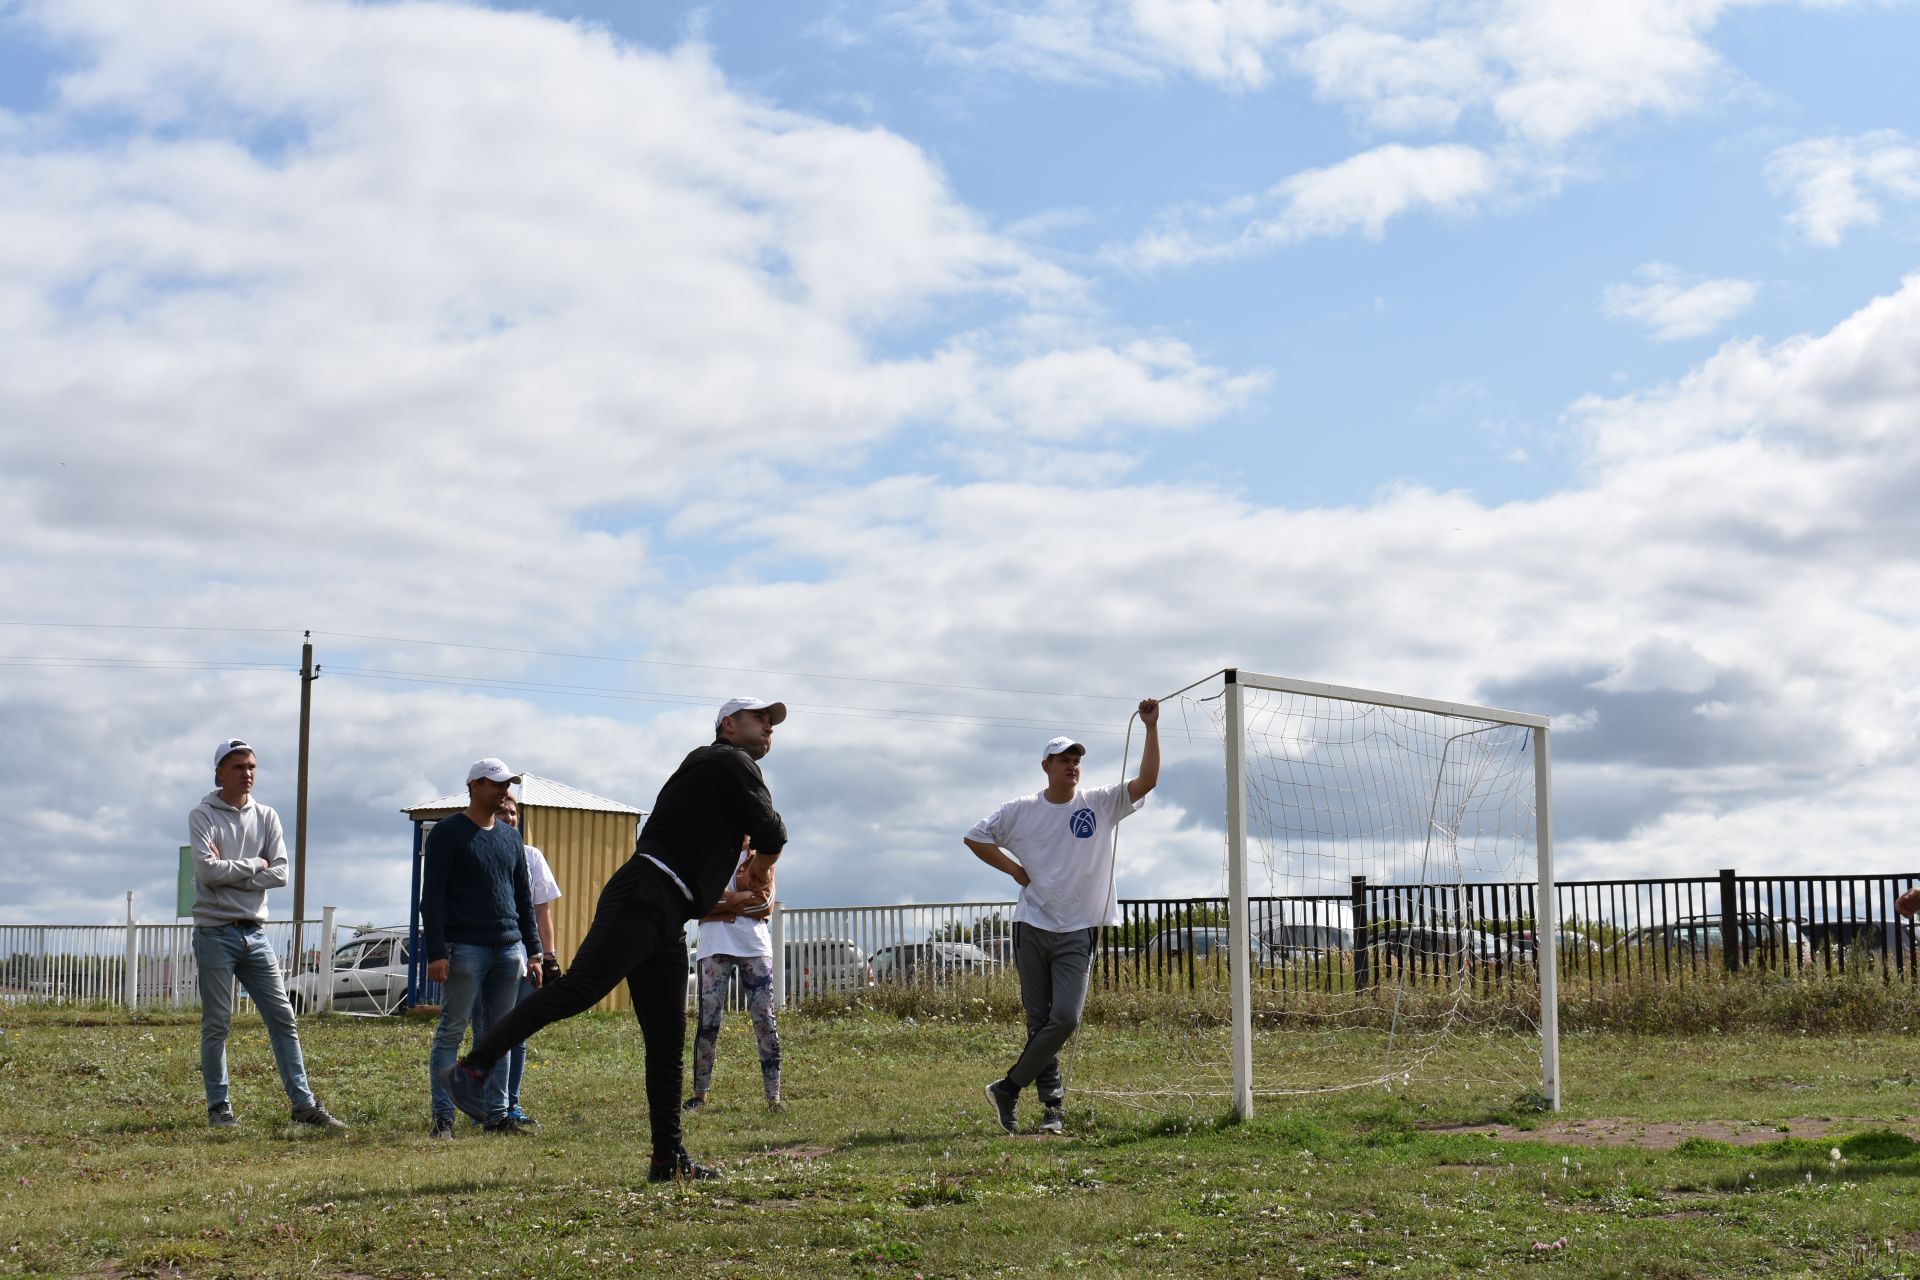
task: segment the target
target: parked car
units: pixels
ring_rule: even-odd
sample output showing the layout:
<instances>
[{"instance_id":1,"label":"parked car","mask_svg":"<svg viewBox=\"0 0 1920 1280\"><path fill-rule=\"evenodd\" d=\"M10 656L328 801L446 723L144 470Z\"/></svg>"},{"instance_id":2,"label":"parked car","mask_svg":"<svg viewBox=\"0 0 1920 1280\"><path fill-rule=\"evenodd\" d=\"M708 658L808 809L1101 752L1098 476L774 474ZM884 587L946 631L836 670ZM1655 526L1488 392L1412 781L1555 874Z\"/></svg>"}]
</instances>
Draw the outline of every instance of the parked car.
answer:
<instances>
[{"instance_id":1,"label":"parked car","mask_svg":"<svg viewBox=\"0 0 1920 1280\"><path fill-rule=\"evenodd\" d=\"M1368 944L1371 964L1401 964L1418 969L1447 971L1513 963L1519 954L1496 935L1466 926L1432 925L1411 925L1395 922L1386 922L1368 929Z\"/></svg>"},{"instance_id":2,"label":"parked car","mask_svg":"<svg viewBox=\"0 0 1920 1280\"><path fill-rule=\"evenodd\" d=\"M1810 953L1830 952L1837 957L1846 952L1856 950L1877 953L1888 957L1912 955L1916 949L1916 923L1910 920L1894 919L1878 920L1841 919L1810 922L1799 927Z\"/></svg>"},{"instance_id":3,"label":"parked car","mask_svg":"<svg viewBox=\"0 0 1920 1280\"><path fill-rule=\"evenodd\" d=\"M1230 953L1230 932L1226 927L1201 926L1192 928L1176 927L1168 928L1149 939L1138 951L1149 967L1164 963L1180 965L1209 959L1224 960ZM1256 964L1268 962L1268 948L1258 938L1248 938L1246 950Z\"/></svg>"},{"instance_id":4,"label":"parked car","mask_svg":"<svg viewBox=\"0 0 1920 1280\"><path fill-rule=\"evenodd\" d=\"M387 1014L399 1012L407 997L407 930L404 926L365 929L333 952L332 1009L339 1012ZM288 983L288 996L297 1013L323 1008L323 973L314 971L298 975Z\"/></svg>"},{"instance_id":5,"label":"parked car","mask_svg":"<svg viewBox=\"0 0 1920 1280\"><path fill-rule=\"evenodd\" d=\"M1660 924L1635 928L1606 950L1608 957L1654 963L1719 961L1723 957L1725 939L1720 915L1683 917ZM1739 915L1737 925L1741 933L1743 955L1762 964L1773 963L1776 957L1796 965L1810 962L1810 950L1796 922L1757 913Z\"/></svg>"},{"instance_id":6,"label":"parked car","mask_svg":"<svg viewBox=\"0 0 1920 1280\"><path fill-rule=\"evenodd\" d=\"M786 999L792 1000L827 994L842 994L863 991L875 984L875 974L863 952L850 938L789 941L784 944L784 984Z\"/></svg>"},{"instance_id":7,"label":"parked car","mask_svg":"<svg viewBox=\"0 0 1920 1280\"><path fill-rule=\"evenodd\" d=\"M1342 926L1326 924L1289 923L1270 925L1261 936L1275 960L1284 961L1337 958L1353 949L1353 930Z\"/></svg>"},{"instance_id":8,"label":"parked car","mask_svg":"<svg viewBox=\"0 0 1920 1280\"><path fill-rule=\"evenodd\" d=\"M876 981L900 984L941 982L960 975L983 972L996 967L991 957L979 946L969 943L949 941L891 944L875 952L871 964Z\"/></svg>"},{"instance_id":9,"label":"parked car","mask_svg":"<svg viewBox=\"0 0 1920 1280\"><path fill-rule=\"evenodd\" d=\"M1014 963L1013 941L1011 933L1001 933L980 940L977 945L996 966L1008 966Z\"/></svg>"}]
</instances>

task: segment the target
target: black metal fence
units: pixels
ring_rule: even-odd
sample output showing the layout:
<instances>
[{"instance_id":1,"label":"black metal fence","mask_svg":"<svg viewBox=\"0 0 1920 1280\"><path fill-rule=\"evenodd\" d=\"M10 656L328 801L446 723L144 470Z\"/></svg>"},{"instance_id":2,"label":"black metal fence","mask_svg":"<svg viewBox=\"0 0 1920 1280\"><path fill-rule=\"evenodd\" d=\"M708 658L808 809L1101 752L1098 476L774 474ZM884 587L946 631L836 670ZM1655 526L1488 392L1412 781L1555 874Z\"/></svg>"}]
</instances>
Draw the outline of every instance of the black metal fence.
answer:
<instances>
[{"instance_id":1,"label":"black metal fence","mask_svg":"<svg viewBox=\"0 0 1920 1280\"><path fill-rule=\"evenodd\" d=\"M1470 980L1489 983L1535 981L1539 949L1551 935L1562 982L1673 981L1709 972L1756 970L1814 979L1870 965L1885 981L1920 981L1920 930L1893 910L1895 897L1920 881L1915 875L1743 876L1728 868L1712 876L1558 882L1551 932L1535 922L1534 883L1376 884L1355 876L1348 893L1251 898L1251 938L1231 944L1225 898L1122 900L1122 924L1104 932L1097 973L1103 985L1171 989L1223 984L1231 957L1244 953L1259 988L1346 991L1391 981Z\"/></svg>"}]
</instances>

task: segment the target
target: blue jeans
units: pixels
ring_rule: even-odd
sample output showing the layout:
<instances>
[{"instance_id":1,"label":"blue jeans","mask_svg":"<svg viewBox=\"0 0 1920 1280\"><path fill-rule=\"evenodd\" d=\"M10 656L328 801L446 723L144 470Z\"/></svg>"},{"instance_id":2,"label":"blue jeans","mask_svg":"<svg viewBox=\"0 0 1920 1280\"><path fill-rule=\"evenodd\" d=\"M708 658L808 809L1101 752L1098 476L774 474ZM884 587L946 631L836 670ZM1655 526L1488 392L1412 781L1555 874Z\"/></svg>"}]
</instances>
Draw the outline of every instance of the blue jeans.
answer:
<instances>
[{"instance_id":1,"label":"blue jeans","mask_svg":"<svg viewBox=\"0 0 1920 1280\"><path fill-rule=\"evenodd\" d=\"M455 1063L470 1020L474 1026L476 1041L511 1010L516 1001L525 962L525 950L519 942L496 947L448 943L449 975L443 987L441 1012L430 1052L430 1087L433 1118L452 1120L456 1110L440 1078ZM506 1063L502 1060L488 1073L486 1095L489 1122L504 1119L508 1112Z\"/></svg>"},{"instance_id":2,"label":"blue jeans","mask_svg":"<svg viewBox=\"0 0 1920 1280\"><path fill-rule=\"evenodd\" d=\"M524 1041L510 1049L507 1057L508 1069L507 1089L509 1111L519 1106L522 1084L527 1056L526 1045ZM518 1000L524 1000L538 990L529 979L523 976L518 985ZM478 1034L483 1034L487 1022L476 998L475 1019Z\"/></svg>"},{"instance_id":3,"label":"blue jeans","mask_svg":"<svg viewBox=\"0 0 1920 1280\"><path fill-rule=\"evenodd\" d=\"M258 924L227 924L194 927L193 944L202 1008L200 1064L209 1108L230 1102L226 1050L233 1005L233 985L236 977L253 1001L264 1022L284 1090L295 1111L314 1106L297 1033L296 1018L283 986L279 961Z\"/></svg>"}]
</instances>

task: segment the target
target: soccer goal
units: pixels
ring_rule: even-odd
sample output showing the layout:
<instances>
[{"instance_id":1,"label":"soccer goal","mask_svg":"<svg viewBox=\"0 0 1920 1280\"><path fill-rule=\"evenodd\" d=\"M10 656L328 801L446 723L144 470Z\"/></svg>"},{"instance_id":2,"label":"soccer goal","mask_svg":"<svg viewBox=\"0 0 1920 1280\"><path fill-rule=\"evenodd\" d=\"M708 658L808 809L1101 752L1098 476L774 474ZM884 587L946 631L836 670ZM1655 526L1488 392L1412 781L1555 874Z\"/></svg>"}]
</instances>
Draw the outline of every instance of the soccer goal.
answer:
<instances>
[{"instance_id":1,"label":"soccer goal","mask_svg":"<svg viewBox=\"0 0 1920 1280\"><path fill-rule=\"evenodd\" d=\"M1368 1087L1397 1091L1488 1089L1492 1097L1558 1109L1559 1097L1547 719L1542 716L1296 680L1228 669L1161 700L1162 805L1181 809L1180 827L1224 830L1221 851L1225 929L1195 928L1196 912L1219 911L1219 899L1142 902L1143 873L1165 863L1138 830L1122 829L1116 864L1128 915L1102 957L1109 983L1224 1000L1227 1026L1193 1034L1187 1061L1082 1084L1092 1093L1141 1102L1158 1089L1190 1095L1230 1093L1234 1113L1249 1117L1259 1098ZM1206 934L1219 935L1210 955L1200 944ZM1207 813L1209 792L1225 803Z\"/></svg>"}]
</instances>

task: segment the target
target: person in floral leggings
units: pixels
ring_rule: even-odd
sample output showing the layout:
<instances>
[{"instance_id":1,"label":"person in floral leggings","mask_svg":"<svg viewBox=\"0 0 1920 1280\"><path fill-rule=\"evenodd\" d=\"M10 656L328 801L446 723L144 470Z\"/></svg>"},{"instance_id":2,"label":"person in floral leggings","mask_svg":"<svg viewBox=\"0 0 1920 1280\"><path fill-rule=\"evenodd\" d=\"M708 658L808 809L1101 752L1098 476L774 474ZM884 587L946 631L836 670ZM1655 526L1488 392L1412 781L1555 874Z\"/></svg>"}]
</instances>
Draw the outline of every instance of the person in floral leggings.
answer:
<instances>
[{"instance_id":1,"label":"person in floral leggings","mask_svg":"<svg viewBox=\"0 0 1920 1280\"><path fill-rule=\"evenodd\" d=\"M771 874L764 889L742 890L738 871L713 911L701 917L696 962L698 978L698 1019L693 1052L694 1064L692 1094L682 1107L687 1113L699 1110L707 1101L724 1004L730 980L736 975L755 1030L767 1103L772 1110L781 1109L781 1050L774 1010L771 937L768 922L774 897ZM751 852L743 850L742 868Z\"/></svg>"}]
</instances>

